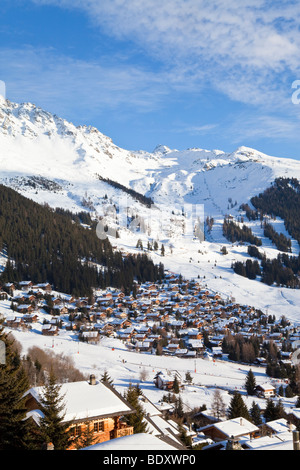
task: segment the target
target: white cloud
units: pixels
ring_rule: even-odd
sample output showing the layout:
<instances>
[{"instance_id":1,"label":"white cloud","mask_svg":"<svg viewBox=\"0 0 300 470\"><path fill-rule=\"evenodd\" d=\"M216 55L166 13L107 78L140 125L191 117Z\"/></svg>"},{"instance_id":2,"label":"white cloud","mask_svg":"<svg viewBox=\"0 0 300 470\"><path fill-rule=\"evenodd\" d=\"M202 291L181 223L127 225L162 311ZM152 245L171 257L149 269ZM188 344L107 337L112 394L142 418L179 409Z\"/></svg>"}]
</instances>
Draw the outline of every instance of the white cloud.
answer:
<instances>
[{"instance_id":1,"label":"white cloud","mask_svg":"<svg viewBox=\"0 0 300 470\"><path fill-rule=\"evenodd\" d=\"M300 5L296 0L283 1L253 0L215 0L211 1L203 0L117 0L102 1L96 0L30 0L36 4L41 5L50 4L65 8L79 8L87 14L93 26L119 39L129 39L140 47L150 56L158 60L173 72L173 86L194 89L200 86L211 86L237 101L256 105L277 104L286 97L286 83L283 77L293 74L293 80L299 77L300 33L298 26L300 18Z\"/></svg>"},{"instance_id":2,"label":"white cloud","mask_svg":"<svg viewBox=\"0 0 300 470\"><path fill-rule=\"evenodd\" d=\"M235 116L235 118L228 126L228 131L232 138L232 142L236 143L247 140L251 140L254 141L258 139L272 139L273 142L280 141L284 141L287 143L291 141L300 140L300 135L299 131L300 127L300 119L293 116L289 116L281 117L268 114L263 114L259 116L249 116L245 115Z\"/></svg>"},{"instance_id":3,"label":"white cloud","mask_svg":"<svg viewBox=\"0 0 300 470\"><path fill-rule=\"evenodd\" d=\"M299 5L293 1L272 2L263 0L211 0L142 0L111 0L107 1L91 0L31 0L38 5L52 4L62 7L83 9L96 25L105 28L107 32L115 36L133 39L153 53L158 54L165 59L187 58L191 59L200 57L205 60L212 60L219 64L225 60L227 64L241 63L257 67L282 68L283 63L289 66L295 66L300 43L300 34L298 28L300 13Z\"/></svg>"}]
</instances>

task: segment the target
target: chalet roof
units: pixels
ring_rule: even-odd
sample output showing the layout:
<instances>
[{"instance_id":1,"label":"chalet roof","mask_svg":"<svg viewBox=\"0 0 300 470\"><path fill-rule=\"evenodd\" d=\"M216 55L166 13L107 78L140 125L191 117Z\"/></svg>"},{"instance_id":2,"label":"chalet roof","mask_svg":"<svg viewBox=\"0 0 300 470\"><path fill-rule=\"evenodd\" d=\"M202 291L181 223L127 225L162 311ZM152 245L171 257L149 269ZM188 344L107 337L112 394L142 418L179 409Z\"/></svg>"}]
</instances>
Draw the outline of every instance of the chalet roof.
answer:
<instances>
[{"instance_id":1,"label":"chalet roof","mask_svg":"<svg viewBox=\"0 0 300 470\"><path fill-rule=\"evenodd\" d=\"M275 450L293 450L293 436L291 432L287 431L285 432L281 432L277 434L260 437L253 439L242 440L243 447L245 447L250 450L266 450L270 451Z\"/></svg>"},{"instance_id":2,"label":"chalet roof","mask_svg":"<svg viewBox=\"0 0 300 470\"><path fill-rule=\"evenodd\" d=\"M104 417L124 415L135 411L127 401L112 387L99 381L92 385L87 381L74 382L61 384L60 392L63 399L65 405L63 422L91 419L97 417L105 418ZM43 395L44 386L30 388L25 394L25 396L31 395L39 404Z\"/></svg>"},{"instance_id":3,"label":"chalet roof","mask_svg":"<svg viewBox=\"0 0 300 470\"><path fill-rule=\"evenodd\" d=\"M292 424L290 425L289 425L288 421L284 418L283 418L275 420L266 422L266 426L269 428L273 431L277 433L280 433L290 431L290 427L289 426L291 426L292 430L296 430L296 426Z\"/></svg>"},{"instance_id":4,"label":"chalet roof","mask_svg":"<svg viewBox=\"0 0 300 470\"><path fill-rule=\"evenodd\" d=\"M254 432L259 431L259 428L246 419L239 417L228 420L210 424L198 430L201 431L200 432L211 428L215 428L225 436L228 437L236 437L246 435Z\"/></svg>"},{"instance_id":5,"label":"chalet roof","mask_svg":"<svg viewBox=\"0 0 300 470\"><path fill-rule=\"evenodd\" d=\"M182 445L179 447L174 441L162 436L155 436L151 434L147 433L139 433L114 439L101 443L92 445L81 450L114 450L119 451L136 449L137 450L156 450L160 451L165 450L178 450L179 448L183 449Z\"/></svg>"},{"instance_id":6,"label":"chalet roof","mask_svg":"<svg viewBox=\"0 0 300 470\"><path fill-rule=\"evenodd\" d=\"M271 384L267 383L262 383L264 384L259 384L258 383L257 388L259 388L265 391L268 390L275 390L275 389Z\"/></svg>"}]
</instances>

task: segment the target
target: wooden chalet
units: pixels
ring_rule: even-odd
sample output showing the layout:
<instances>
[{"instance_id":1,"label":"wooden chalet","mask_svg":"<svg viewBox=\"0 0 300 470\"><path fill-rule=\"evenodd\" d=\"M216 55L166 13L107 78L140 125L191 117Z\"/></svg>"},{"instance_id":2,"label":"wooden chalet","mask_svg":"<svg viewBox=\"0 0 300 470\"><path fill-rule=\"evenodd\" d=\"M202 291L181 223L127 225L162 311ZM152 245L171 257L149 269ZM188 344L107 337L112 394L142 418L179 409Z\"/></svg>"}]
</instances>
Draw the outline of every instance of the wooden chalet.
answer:
<instances>
[{"instance_id":1,"label":"wooden chalet","mask_svg":"<svg viewBox=\"0 0 300 470\"><path fill-rule=\"evenodd\" d=\"M245 437L252 438L259 434L259 428L250 422L246 419L242 417L238 417L229 420L212 423L199 429L198 428L198 432L210 438L216 442L227 440L231 438L238 438Z\"/></svg>"},{"instance_id":2,"label":"wooden chalet","mask_svg":"<svg viewBox=\"0 0 300 470\"><path fill-rule=\"evenodd\" d=\"M48 323L50 324L44 324L42 327L42 335L47 336L57 336L59 331L59 329L57 325L55 325Z\"/></svg>"},{"instance_id":3,"label":"wooden chalet","mask_svg":"<svg viewBox=\"0 0 300 470\"><path fill-rule=\"evenodd\" d=\"M0 300L8 300L9 295L6 291L2 290L0 290Z\"/></svg>"},{"instance_id":4,"label":"wooden chalet","mask_svg":"<svg viewBox=\"0 0 300 470\"><path fill-rule=\"evenodd\" d=\"M265 398L269 398L275 396L276 389L270 384L268 383L263 383L265 384L260 384L256 386L256 390L255 391L258 397L259 396Z\"/></svg>"},{"instance_id":5,"label":"wooden chalet","mask_svg":"<svg viewBox=\"0 0 300 470\"><path fill-rule=\"evenodd\" d=\"M61 391L65 405L63 422L69 424L68 430L73 434L75 444L75 438L80 440L80 435L82 435L87 428L93 432L94 443L99 443L108 441L112 439L134 434L133 433L133 427L127 425L122 419L126 415L134 413L135 409L112 387L108 384L96 380L94 375L91 375L89 380L85 381L66 383L61 384ZM27 419L31 419L34 426L39 426L42 413L41 410L41 399L44 389L43 387L34 387L25 392L25 406L27 410ZM76 448L72 443L68 450Z\"/></svg>"},{"instance_id":6,"label":"wooden chalet","mask_svg":"<svg viewBox=\"0 0 300 470\"><path fill-rule=\"evenodd\" d=\"M80 336L80 339L84 342L86 342L90 344L95 344L99 343L100 339L100 336L99 331L83 331Z\"/></svg>"},{"instance_id":7,"label":"wooden chalet","mask_svg":"<svg viewBox=\"0 0 300 470\"><path fill-rule=\"evenodd\" d=\"M4 289L9 295L13 296L16 289L16 287L14 283L5 283L3 287L3 291Z\"/></svg>"},{"instance_id":8,"label":"wooden chalet","mask_svg":"<svg viewBox=\"0 0 300 470\"><path fill-rule=\"evenodd\" d=\"M175 376L176 376L179 384L180 386L181 381L181 377L176 370L172 373L165 373L161 371L155 375L154 379L154 383L157 388L164 390L171 390L173 389Z\"/></svg>"}]
</instances>

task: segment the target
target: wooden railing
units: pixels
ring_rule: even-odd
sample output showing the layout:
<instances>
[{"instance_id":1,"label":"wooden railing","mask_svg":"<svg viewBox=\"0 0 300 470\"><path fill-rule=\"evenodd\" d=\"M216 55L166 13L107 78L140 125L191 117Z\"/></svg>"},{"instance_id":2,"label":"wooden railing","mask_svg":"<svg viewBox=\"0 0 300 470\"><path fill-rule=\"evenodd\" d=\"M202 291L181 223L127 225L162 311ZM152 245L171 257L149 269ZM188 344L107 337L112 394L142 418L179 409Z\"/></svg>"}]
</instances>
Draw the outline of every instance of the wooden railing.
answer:
<instances>
[{"instance_id":1,"label":"wooden railing","mask_svg":"<svg viewBox=\"0 0 300 470\"><path fill-rule=\"evenodd\" d=\"M115 432L115 438L131 435L133 434L133 427L124 427L126 428L116 429Z\"/></svg>"}]
</instances>

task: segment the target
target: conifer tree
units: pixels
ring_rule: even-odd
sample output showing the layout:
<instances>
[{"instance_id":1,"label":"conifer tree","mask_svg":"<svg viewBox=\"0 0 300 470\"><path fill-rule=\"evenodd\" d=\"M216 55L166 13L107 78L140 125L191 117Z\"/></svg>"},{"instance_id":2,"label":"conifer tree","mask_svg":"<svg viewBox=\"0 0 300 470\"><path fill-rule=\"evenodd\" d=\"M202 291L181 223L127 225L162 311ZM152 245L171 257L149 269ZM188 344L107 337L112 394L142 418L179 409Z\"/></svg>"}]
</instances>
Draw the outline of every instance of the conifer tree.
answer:
<instances>
[{"instance_id":1,"label":"conifer tree","mask_svg":"<svg viewBox=\"0 0 300 470\"><path fill-rule=\"evenodd\" d=\"M109 375L106 369L105 370L101 377L101 382L105 382L112 386L113 386L113 380Z\"/></svg>"},{"instance_id":2,"label":"conifer tree","mask_svg":"<svg viewBox=\"0 0 300 470\"><path fill-rule=\"evenodd\" d=\"M256 383L255 377L251 369L250 369L247 375L245 384L246 390L249 395L255 395Z\"/></svg>"},{"instance_id":3,"label":"conifer tree","mask_svg":"<svg viewBox=\"0 0 300 470\"><path fill-rule=\"evenodd\" d=\"M249 412L245 403L240 393L236 391L235 391L230 403L228 410L228 415L229 419L231 419L239 417L243 417L248 420L250 420L250 417Z\"/></svg>"},{"instance_id":4,"label":"conifer tree","mask_svg":"<svg viewBox=\"0 0 300 470\"><path fill-rule=\"evenodd\" d=\"M175 393L179 393L179 384L177 376L175 374L173 384L173 392Z\"/></svg>"},{"instance_id":5,"label":"conifer tree","mask_svg":"<svg viewBox=\"0 0 300 470\"><path fill-rule=\"evenodd\" d=\"M139 399L140 394L140 390L136 387L130 384L127 390L124 395L125 398L131 406L135 409L135 413L127 415L124 420L127 422L128 426L132 426L134 434L138 433L142 433L147 431L147 423L144 421L145 413Z\"/></svg>"},{"instance_id":6,"label":"conifer tree","mask_svg":"<svg viewBox=\"0 0 300 470\"><path fill-rule=\"evenodd\" d=\"M71 436L68 430L70 423L63 422L65 405L63 402L64 397L61 394L61 385L57 384L52 370L51 370L48 383L44 386L41 401L42 406L41 410L44 416L41 418L40 425L40 436L42 445L52 443L55 450L65 450L69 447L71 440Z\"/></svg>"},{"instance_id":7,"label":"conifer tree","mask_svg":"<svg viewBox=\"0 0 300 470\"><path fill-rule=\"evenodd\" d=\"M266 407L264 413L264 417L267 423L268 422L277 419L277 413L275 405L273 400L269 398L268 398L266 403Z\"/></svg>"},{"instance_id":8,"label":"conifer tree","mask_svg":"<svg viewBox=\"0 0 300 470\"><path fill-rule=\"evenodd\" d=\"M75 444L75 448L78 450L92 445L95 444L96 440L94 433L94 428L92 424L92 423L87 420L84 424L83 430L80 435L76 438L74 442Z\"/></svg>"},{"instance_id":9,"label":"conifer tree","mask_svg":"<svg viewBox=\"0 0 300 470\"><path fill-rule=\"evenodd\" d=\"M3 358L1 353L0 370L0 450L25 450L29 448L28 422L26 420L26 413L24 393L28 390L29 386L28 378L25 372L20 359L19 354L14 346L14 340L4 332L2 325L0 323L0 334L1 350L4 356Z\"/></svg>"},{"instance_id":10,"label":"conifer tree","mask_svg":"<svg viewBox=\"0 0 300 470\"><path fill-rule=\"evenodd\" d=\"M256 426L258 426L262 424L262 419L260 409L258 405L258 404L253 401L252 405L249 411L250 412L251 420Z\"/></svg>"},{"instance_id":11,"label":"conifer tree","mask_svg":"<svg viewBox=\"0 0 300 470\"><path fill-rule=\"evenodd\" d=\"M175 398L174 407L174 413L177 418L182 419L184 415L183 407L183 403L181 398L180 396L177 398Z\"/></svg>"},{"instance_id":12,"label":"conifer tree","mask_svg":"<svg viewBox=\"0 0 300 470\"><path fill-rule=\"evenodd\" d=\"M192 438L188 435L186 430L182 424L179 424L179 433L180 431L179 437L184 446L189 449L190 448L192 447Z\"/></svg>"}]
</instances>

